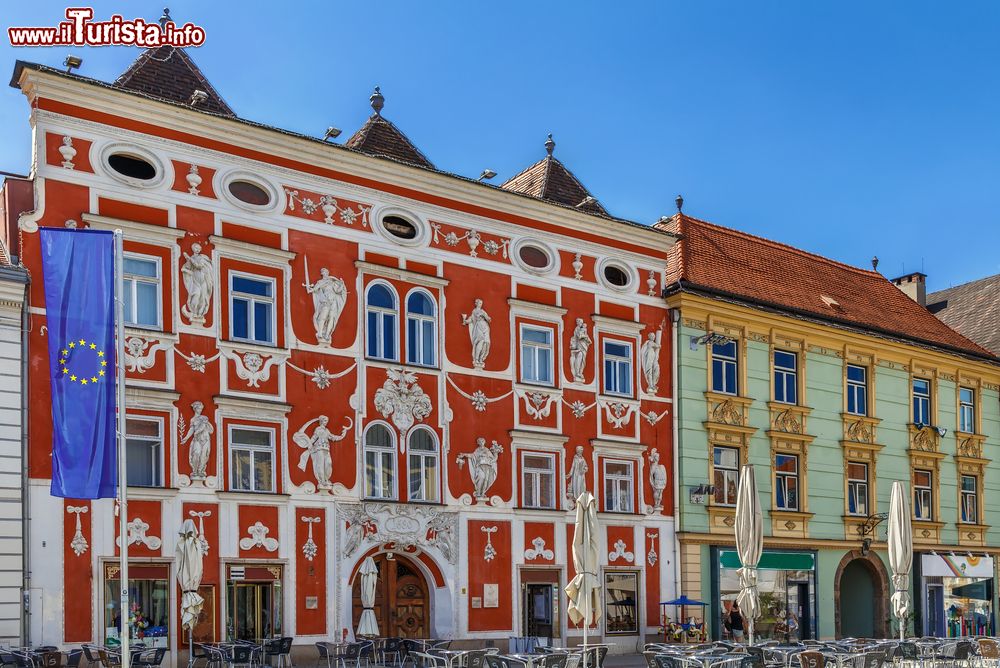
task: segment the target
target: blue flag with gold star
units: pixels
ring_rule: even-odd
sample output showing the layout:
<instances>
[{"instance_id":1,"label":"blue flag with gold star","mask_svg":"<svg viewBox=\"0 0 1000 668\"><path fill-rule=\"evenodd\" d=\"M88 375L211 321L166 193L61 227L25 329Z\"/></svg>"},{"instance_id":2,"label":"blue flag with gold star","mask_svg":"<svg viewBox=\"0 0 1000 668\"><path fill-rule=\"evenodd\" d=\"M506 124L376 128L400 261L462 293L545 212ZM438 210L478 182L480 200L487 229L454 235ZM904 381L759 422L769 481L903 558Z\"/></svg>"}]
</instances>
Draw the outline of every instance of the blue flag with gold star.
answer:
<instances>
[{"instance_id":1,"label":"blue flag with gold star","mask_svg":"<svg viewBox=\"0 0 1000 668\"><path fill-rule=\"evenodd\" d=\"M116 497L117 485L115 355L114 238L112 232L42 227L40 234L51 379L51 401L53 424L51 495L60 497L84 499Z\"/></svg>"}]
</instances>

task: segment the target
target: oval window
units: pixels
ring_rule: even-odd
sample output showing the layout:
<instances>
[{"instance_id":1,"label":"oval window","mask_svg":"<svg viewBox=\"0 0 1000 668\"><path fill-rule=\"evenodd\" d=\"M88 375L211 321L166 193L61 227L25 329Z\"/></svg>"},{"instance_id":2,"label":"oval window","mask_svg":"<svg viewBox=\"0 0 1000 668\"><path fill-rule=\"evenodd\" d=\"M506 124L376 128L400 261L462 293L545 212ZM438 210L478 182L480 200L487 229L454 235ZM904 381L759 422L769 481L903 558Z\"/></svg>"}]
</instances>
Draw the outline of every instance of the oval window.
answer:
<instances>
[{"instance_id":1,"label":"oval window","mask_svg":"<svg viewBox=\"0 0 1000 668\"><path fill-rule=\"evenodd\" d=\"M537 246L529 245L522 245L518 251L518 255L521 261L527 266L538 269L547 269L551 264L551 260L547 252Z\"/></svg>"},{"instance_id":2,"label":"oval window","mask_svg":"<svg viewBox=\"0 0 1000 668\"><path fill-rule=\"evenodd\" d=\"M233 197L242 202L254 206L267 206L271 201L271 197L267 190L256 184L245 180L233 180L228 185L228 190Z\"/></svg>"},{"instance_id":3,"label":"oval window","mask_svg":"<svg viewBox=\"0 0 1000 668\"><path fill-rule=\"evenodd\" d=\"M630 277L626 270L618 265L610 264L604 267L603 274L608 283L617 287L626 287L630 282Z\"/></svg>"},{"instance_id":4,"label":"oval window","mask_svg":"<svg viewBox=\"0 0 1000 668\"><path fill-rule=\"evenodd\" d=\"M388 233L397 238L404 240L412 240L416 238L418 233L417 227L408 220L400 216L392 215L388 215L383 218L381 223L383 227Z\"/></svg>"},{"instance_id":5,"label":"oval window","mask_svg":"<svg viewBox=\"0 0 1000 668\"><path fill-rule=\"evenodd\" d=\"M146 160L137 156L124 153L115 153L107 157L108 165L116 172L123 176L143 181L148 181L154 179L157 174L155 166Z\"/></svg>"}]
</instances>

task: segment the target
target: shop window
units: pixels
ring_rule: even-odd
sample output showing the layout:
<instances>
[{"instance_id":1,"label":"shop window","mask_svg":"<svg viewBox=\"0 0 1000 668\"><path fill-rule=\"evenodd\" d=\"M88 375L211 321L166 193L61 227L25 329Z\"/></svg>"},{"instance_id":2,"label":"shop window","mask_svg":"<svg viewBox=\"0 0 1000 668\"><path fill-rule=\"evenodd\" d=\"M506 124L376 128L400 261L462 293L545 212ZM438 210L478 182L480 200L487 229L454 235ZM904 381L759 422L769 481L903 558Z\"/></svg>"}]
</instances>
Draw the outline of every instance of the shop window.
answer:
<instances>
[{"instance_id":1,"label":"shop window","mask_svg":"<svg viewBox=\"0 0 1000 668\"><path fill-rule=\"evenodd\" d=\"M126 421L126 452L127 482L128 486L159 487L162 483L162 436L161 421L157 419L142 419L129 417Z\"/></svg>"},{"instance_id":2,"label":"shop window","mask_svg":"<svg viewBox=\"0 0 1000 668\"><path fill-rule=\"evenodd\" d=\"M525 383L549 385L553 384L553 344L554 334L551 328L526 325L522 325L520 329L520 380Z\"/></svg>"},{"instance_id":3,"label":"shop window","mask_svg":"<svg viewBox=\"0 0 1000 668\"><path fill-rule=\"evenodd\" d=\"M393 433L383 424L377 423L370 426L365 433L364 443L365 481L365 497L373 499L395 499L395 446Z\"/></svg>"},{"instance_id":4,"label":"shop window","mask_svg":"<svg viewBox=\"0 0 1000 668\"><path fill-rule=\"evenodd\" d=\"M721 344L712 344L712 391L719 393L737 395L738 391L737 371L738 367L737 356L737 345L736 340Z\"/></svg>"},{"instance_id":5,"label":"shop window","mask_svg":"<svg viewBox=\"0 0 1000 668\"><path fill-rule=\"evenodd\" d=\"M260 644L261 638L281 637L283 620L281 566L246 566L228 566L226 637L229 642L244 641Z\"/></svg>"},{"instance_id":6,"label":"shop window","mask_svg":"<svg viewBox=\"0 0 1000 668\"><path fill-rule=\"evenodd\" d=\"M932 424L930 420L931 405L930 400L930 392L931 384L929 380L920 378L913 378L912 385L913 423L917 425L928 425Z\"/></svg>"},{"instance_id":7,"label":"shop window","mask_svg":"<svg viewBox=\"0 0 1000 668\"><path fill-rule=\"evenodd\" d=\"M638 580L638 574L633 572L606 572L604 577L606 630L608 634L638 634L638 603L639 599Z\"/></svg>"},{"instance_id":8,"label":"shop window","mask_svg":"<svg viewBox=\"0 0 1000 668\"><path fill-rule=\"evenodd\" d=\"M275 279L263 278L233 273L230 275L231 339L269 345L275 344L275 310L274 306L275 292Z\"/></svg>"},{"instance_id":9,"label":"shop window","mask_svg":"<svg viewBox=\"0 0 1000 668\"><path fill-rule=\"evenodd\" d=\"M961 522L966 523L975 524L979 524L978 505L978 480L976 476L961 475L961 488L960 492L961 500Z\"/></svg>"},{"instance_id":10,"label":"shop window","mask_svg":"<svg viewBox=\"0 0 1000 668\"><path fill-rule=\"evenodd\" d=\"M868 394L867 373L868 371L866 367L855 365L847 365L846 391L847 395L847 412L854 415L864 416L868 416Z\"/></svg>"},{"instance_id":11,"label":"shop window","mask_svg":"<svg viewBox=\"0 0 1000 668\"><path fill-rule=\"evenodd\" d=\"M797 355L791 352L775 350L773 354L774 376L774 398L776 402L790 404L798 404L797 390L798 384Z\"/></svg>"},{"instance_id":12,"label":"shop window","mask_svg":"<svg viewBox=\"0 0 1000 668\"><path fill-rule=\"evenodd\" d=\"M739 449L718 446L713 448L713 465L714 505L729 506L735 506L736 500L738 481Z\"/></svg>"},{"instance_id":13,"label":"shop window","mask_svg":"<svg viewBox=\"0 0 1000 668\"><path fill-rule=\"evenodd\" d=\"M367 357L387 361L397 361L397 302L395 293L388 285L381 283L374 283L368 288L366 299L367 327L366 325Z\"/></svg>"},{"instance_id":14,"label":"shop window","mask_svg":"<svg viewBox=\"0 0 1000 668\"><path fill-rule=\"evenodd\" d=\"M125 626L128 630L130 642L141 642L151 648L168 648L170 635L170 606L171 584L168 565L138 565L132 564L128 584L130 609L124 617ZM120 606L121 582L117 564L106 563L104 567L105 574L104 603L104 644L115 645L120 642L122 630L122 618Z\"/></svg>"},{"instance_id":15,"label":"shop window","mask_svg":"<svg viewBox=\"0 0 1000 668\"><path fill-rule=\"evenodd\" d=\"M925 521L933 521L933 472L928 470L918 470L913 470L913 488L914 500L913 509L914 519Z\"/></svg>"},{"instance_id":16,"label":"shop window","mask_svg":"<svg viewBox=\"0 0 1000 668\"><path fill-rule=\"evenodd\" d=\"M847 472L848 514L865 517L869 516L869 493L868 464L856 462L847 462Z\"/></svg>"},{"instance_id":17,"label":"shop window","mask_svg":"<svg viewBox=\"0 0 1000 668\"><path fill-rule=\"evenodd\" d=\"M145 256L125 254L123 268L124 312L126 325L151 329L161 329L161 280L159 259Z\"/></svg>"},{"instance_id":18,"label":"shop window","mask_svg":"<svg viewBox=\"0 0 1000 668\"><path fill-rule=\"evenodd\" d=\"M268 493L274 491L274 447L272 430L241 427L231 427L229 431L229 444L231 475L231 490Z\"/></svg>"},{"instance_id":19,"label":"shop window","mask_svg":"<svg viewBox=\"0 0 1000 668\"><path fill-rule=\"evenodd\" d=\"M407 362L411 364L431 367L436 365L436 320L434 300L425 292L419 290L410 294L406 300L407 312Z\"/></svg>"},{"instance_id":20,"label":"shop window","mask_svg":"<svg viewBox=\"0 0 1000 668\"><path fill-rule=\"evenodd\" d=\"M755 641L773 640L784 644L817 637L816 610L817 602L823 602L816 587L815 553L765 550L760 559L757 572L758 579L760 616L755 625ZM718 577L718 598L714 602L719 620L728 615L741 589L739 571L741 563L735 549L718 551L718 560L711 566ZM720 637L724 640L732 640L731 630L720 624Z\"/></svg>"},{"instance_id":21,"label":"shop window","mask_svg":"<svg viewBox=\"0 0 1000 668\"><path fill-rule=\"evenodd\" d=\"M974 389L966 387L960 387L959 392L959 422L958 427L959 431L969 433L975 433L976 429L975 424L975 393Z\"/></svg>"},{"instance_id":22,"label":"shop window","mask_svg":"<svg viewBox=\"0 0 1000 668\"><path fill-rule=\"evenodd\" d=\"M603 345L604 391L607 394L632 397L632 346L627 343L609 340L604 340Z\"/></svg>"},{"instance_id":23,"label":"shop window","mask_svg":"<svg viewBox=\"0 0 1000 668\"><path fill-rule=\"evenodd\" d=\"M798 456L783 454L775 454L775 505L778 510L795 511L799 510L799 483Z\"/></svg>"},{"instance_id":24,"label":"shop window","mask_svg":"<svg viewBox=\"0 0 1000 668\"><path fill-rule=\"evenodd\" d=\"M439 501L438 449L436 436L428 429L421 426L412 430L409 436L408 453L408 488L410 501L435 502Z\"/></svg>"},{"instance_id":25,"label":"shop window","mask_svg":"<svg viewBox=\"0 0 1000 668\"><path fill-rule=\"evenodd\" d=\"M628 461L606 460L604 464L604 510L608 512L633 513L634 487L633 463Z\"/></svg>"},{"instance_id":26,"label":"shop window","mask_svg":"<svg viewBox=\"0 0 1000 668\"><path fill-rule=\"evenodd\" d=\"M522 506L526 508L543 509L555 509L555 459L553 455L532 453L522 453L521 464Z\"/></svg>"}]
</instances>

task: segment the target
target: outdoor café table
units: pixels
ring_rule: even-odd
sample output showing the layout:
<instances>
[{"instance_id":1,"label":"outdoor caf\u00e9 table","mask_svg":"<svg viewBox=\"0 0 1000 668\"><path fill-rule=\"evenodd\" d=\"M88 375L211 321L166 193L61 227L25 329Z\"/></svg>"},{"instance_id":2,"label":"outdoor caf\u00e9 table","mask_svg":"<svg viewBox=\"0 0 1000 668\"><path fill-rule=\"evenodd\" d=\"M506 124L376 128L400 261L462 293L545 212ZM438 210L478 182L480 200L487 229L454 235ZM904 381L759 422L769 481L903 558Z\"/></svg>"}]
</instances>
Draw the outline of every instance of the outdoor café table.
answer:
<instances>
[{"instance_id":1,"label":"outdoor caf\u00e9 table","mask_svg":"<svg viewBox=\"0 0 1000 668\"><path fill-rule=\"evenodd\" d=\"M792 657L808 648L800 646L779 646L771 646L763 648L765 655L770 655L779 659L784 666L789 666L791 661Z\"/></svg>"},{"instance_id":2,"label":"outdoor caf\u00e9 table","mask_svg":"<svg viewBox=\"0 0 1000 668\"><path fill-rule=\"evenodd\" d=\"M432 647L427 653L433 656L439 656L445 660L448 668L455 668L464 664L462 658L472 650L433 649Z\"/></svg>"}]
</instances>

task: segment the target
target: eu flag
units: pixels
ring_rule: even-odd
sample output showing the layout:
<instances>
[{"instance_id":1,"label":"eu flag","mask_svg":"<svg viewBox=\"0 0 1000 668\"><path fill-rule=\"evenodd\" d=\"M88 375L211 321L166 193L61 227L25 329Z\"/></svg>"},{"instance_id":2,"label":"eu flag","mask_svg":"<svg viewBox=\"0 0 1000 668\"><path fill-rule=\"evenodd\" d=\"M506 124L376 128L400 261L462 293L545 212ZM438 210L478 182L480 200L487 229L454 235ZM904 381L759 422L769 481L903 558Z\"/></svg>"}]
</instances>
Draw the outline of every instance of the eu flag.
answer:
<instances>
[{"instance_id":1,"label":"eu flag","mask_svg":"<svg viewBox=\"0 0 1000 668\"><path fill-rule=\"evenodd\" d=\"M114 497L116 493L115 359L114 238L112 232L42 227L40 232L50 366L53 427L51 495L61 497L87 499Z\"/></svg>"}]
</instances>

